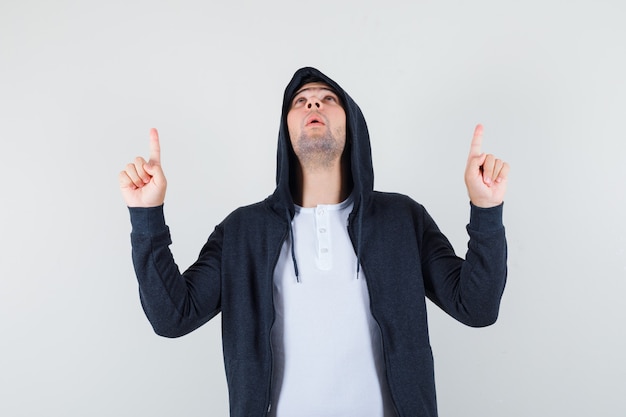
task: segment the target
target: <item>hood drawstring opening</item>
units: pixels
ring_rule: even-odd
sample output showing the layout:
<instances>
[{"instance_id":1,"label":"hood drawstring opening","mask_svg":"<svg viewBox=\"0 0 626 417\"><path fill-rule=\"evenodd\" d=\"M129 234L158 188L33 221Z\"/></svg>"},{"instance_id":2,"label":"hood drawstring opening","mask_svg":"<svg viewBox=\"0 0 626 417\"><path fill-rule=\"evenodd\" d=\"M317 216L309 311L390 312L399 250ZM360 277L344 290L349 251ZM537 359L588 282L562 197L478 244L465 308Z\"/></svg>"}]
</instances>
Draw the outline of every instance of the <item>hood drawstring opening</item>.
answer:
<instances>
[{"instance_id":1,"label":"hood drawstring opening","mask_svg":"<svg viewBox=\"0 0 626 417\"><path fill-rule=\"evenodd\" d=\"M295 254L295 245L294 236L291 218L289 211L288 209L287 212L287 218L289 226L290 237L291 241L291 253L294 269L296 280L299 284L300 283L298 266L297 267L297 262Z\"/></svg>"}]
</instances>

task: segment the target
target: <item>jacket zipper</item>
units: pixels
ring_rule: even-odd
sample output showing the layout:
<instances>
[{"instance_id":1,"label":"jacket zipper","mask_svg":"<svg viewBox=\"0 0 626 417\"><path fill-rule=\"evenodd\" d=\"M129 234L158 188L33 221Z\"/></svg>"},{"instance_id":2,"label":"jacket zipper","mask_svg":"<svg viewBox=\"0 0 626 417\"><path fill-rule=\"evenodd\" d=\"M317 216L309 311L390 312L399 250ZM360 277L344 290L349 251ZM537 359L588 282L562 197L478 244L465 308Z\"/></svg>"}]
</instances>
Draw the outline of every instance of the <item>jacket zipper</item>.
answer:
<instances>
[{"instance_id":1,"label":"jacket zipper","mask_svg":"<svg viewBox=\"0 0 626 417\"><path fill-rule=\"evenodd\" d=\"M271 399L272 388L273 372L273 364L274 356L272 342L272 333L275 320L274 300L273 293L273 283L275 270L280 254L282 246L285 242L289 233L289 226L287 226L287 230L284 235L279 246L278 247L277 254L274 260L273 265L271 276L269 280L270 292L271 297L272 319L270 326L269 336L270 368L268 388L267 397L266 403L267 405L265 413L266 417L271 411L272 406Z\"/></svg>"}]
</instances>

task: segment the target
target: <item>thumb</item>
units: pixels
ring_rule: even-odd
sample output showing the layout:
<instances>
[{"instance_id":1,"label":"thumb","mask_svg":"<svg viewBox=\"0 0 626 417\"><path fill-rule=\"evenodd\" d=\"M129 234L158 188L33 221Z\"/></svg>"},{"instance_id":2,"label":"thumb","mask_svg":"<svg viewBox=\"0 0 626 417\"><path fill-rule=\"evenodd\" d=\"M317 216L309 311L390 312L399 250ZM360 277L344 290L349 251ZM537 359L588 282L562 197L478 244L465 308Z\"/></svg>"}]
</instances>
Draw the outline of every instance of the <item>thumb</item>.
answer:
<instances>
[{"instance_id":1,"label":"thumb","mask_svg":"<svg viewBox=\"0 0 626 417\"><path fill-rule=\"evenodd\" d=\"M485 161L487 157L487 153L482 153L475 156L470 155L467 162L466 171L466 178L472 178L476 176L481 175L481 168Z\"/></svg>"},{"instance_id":2,"label":"thumb","mask_svg":"<svg viewBox=\"0 0 626 417\"><path fill-rule=\"evenodd\" d=\"M487 155L486 153L482 153L480 154L474 158L473 159L475 165L480 168L484 163L487 157Z\"/></svg>"},{"instance_id":3,"label":"thumb","mask_svg":"<svg viewBox=\"0 0 626 417\"><path fill-rule=\"evenodd\" d=\"M161 166L151 160L143 166L144 170L150 175L157 185L163 184L165 177Z\"/></svg>"}]
</instances>

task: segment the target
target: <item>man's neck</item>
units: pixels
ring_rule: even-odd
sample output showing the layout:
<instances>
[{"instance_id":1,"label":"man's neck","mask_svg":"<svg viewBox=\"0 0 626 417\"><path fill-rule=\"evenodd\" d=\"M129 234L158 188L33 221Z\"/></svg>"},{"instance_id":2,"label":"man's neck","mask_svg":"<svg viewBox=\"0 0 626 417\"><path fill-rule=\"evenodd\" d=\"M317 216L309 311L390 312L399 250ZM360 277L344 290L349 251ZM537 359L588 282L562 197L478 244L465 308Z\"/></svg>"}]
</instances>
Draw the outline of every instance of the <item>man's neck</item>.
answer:
<instances>
[{"instance_id":1,"label":"man's neck","mask_svg":"<svg viewBox=\"0 0 626 417\"><path fill-rule=\"evenodd\" d=\"M349 195L350 191L345 176L342 171L340 164L323 169L319 168L307 169L299 169L297 176L297 189L294 193L294 202L302 207L315 207L321 204L337 204L345 200Z\"/></svg>"}]
</instances>

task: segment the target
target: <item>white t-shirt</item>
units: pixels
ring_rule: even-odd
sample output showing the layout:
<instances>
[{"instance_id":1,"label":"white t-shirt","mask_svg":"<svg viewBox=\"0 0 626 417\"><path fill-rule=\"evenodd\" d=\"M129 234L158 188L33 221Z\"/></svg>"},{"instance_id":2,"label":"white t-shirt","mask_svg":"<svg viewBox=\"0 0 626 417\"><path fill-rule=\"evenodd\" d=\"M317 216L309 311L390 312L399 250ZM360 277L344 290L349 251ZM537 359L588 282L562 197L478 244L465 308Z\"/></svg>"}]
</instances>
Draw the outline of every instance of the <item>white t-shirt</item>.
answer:
<instances>
[{"instance_id":1,"label":"white t-shirt","mask_svg":"<svg viewBox=\"0 0 626 417\"><path fill-rule=\"evenodd\" d=\"M352 199L336 205L320 205L314 208L297 207L292 223L300 283L296 279L291 253L291 237L284 243L274 274L274 289L275 321L272 331L273 372L270 416L285 417L385 417L394 415L386 380L379 327L371 316L366 279L361 270L357 279L357 260L347 229L348 218L353 206Z\"/></svg>"}]
</instances>

